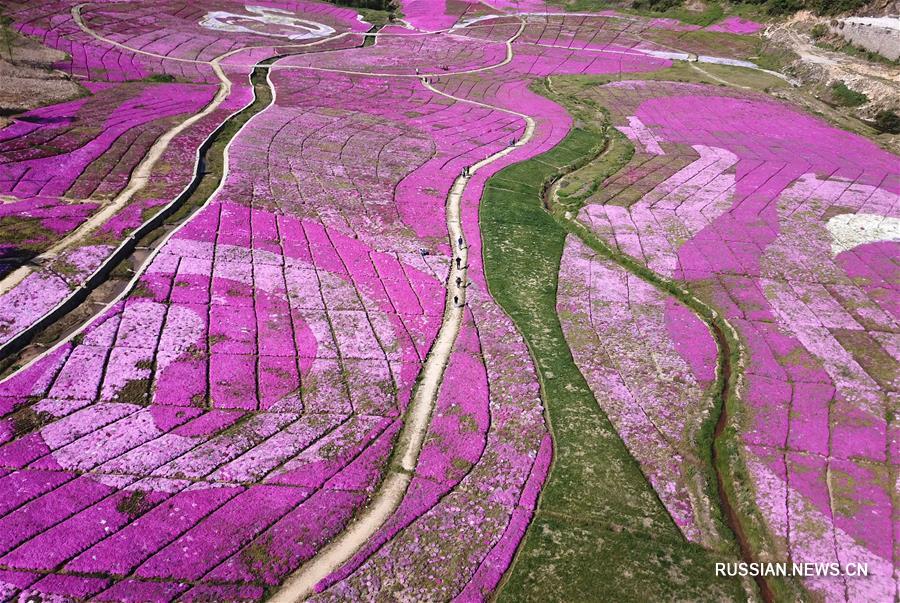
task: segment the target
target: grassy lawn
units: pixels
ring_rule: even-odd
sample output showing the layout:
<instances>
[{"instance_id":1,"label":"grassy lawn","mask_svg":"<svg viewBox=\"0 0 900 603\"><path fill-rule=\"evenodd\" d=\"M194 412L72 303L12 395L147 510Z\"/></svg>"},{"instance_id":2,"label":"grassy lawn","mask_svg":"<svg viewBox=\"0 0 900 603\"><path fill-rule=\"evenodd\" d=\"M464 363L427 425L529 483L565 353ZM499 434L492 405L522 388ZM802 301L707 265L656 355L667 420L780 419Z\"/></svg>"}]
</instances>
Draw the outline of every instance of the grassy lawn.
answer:
<instances>
[{"instance_id":1,"label":"grassy lawn","mask_svg":"<svg viewBox=\"0 0 900 603\"><path fill-rule=\"evenodd\" d=\"M734 86L745 87L764 92L790 88L789 83L782 79L761 71L748 68L708 63L697 65L702 71L694 68L694 64L683 61L675 61L671 67L652 72L640 73L616 73L586 76L552 76L553 87L566 95L565 104L586 102L577 94L582 90L610 82L622 80L653 80L709 84L715 86L726 86L720 79ZM563 83L562 87L556 83Z\"/></svg>"}]
</instances>

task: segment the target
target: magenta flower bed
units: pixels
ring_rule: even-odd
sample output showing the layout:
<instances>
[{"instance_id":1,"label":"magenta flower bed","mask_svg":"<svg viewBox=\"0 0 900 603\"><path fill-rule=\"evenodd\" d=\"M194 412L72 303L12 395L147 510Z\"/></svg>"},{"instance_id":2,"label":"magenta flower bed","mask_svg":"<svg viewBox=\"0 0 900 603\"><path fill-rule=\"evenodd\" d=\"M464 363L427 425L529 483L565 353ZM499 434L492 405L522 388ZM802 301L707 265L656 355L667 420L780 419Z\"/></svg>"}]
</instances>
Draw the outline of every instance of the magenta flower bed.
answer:
<instances>
[{"instance_id":1,"label":"magenta flower bed","mask_svg":"<svg viewBox=\"0 0 900 603\"><path fill-rule=\"evenodd\" d=\"M28 494L16 506L29 517L54 504L52 533L38 526L6 546L3 559L24 570L62 567L68 576L109 577L87 595L102 599L231 597L257 599L336 535L374 492L400 427L399 418L440 322L447 261L442 200L461 167L503 148L524 130L520 118L436 98L413 80L400 87L338 75L321 76L280 68L273 71L279 104L253 120L231 147L229 175L219 195L161 249L133 292L75 340L1 386L13 412L37 397L37 422L24 427L8 417L0 463ZM491 515L491 535L470 559L469 574L485 592L497 583L535 506L535 492L547 471L549 448L534 376L522 383L521 368L528 354L508 322L486 297L475 308L475 319L503 340L480 342L470 325L460 341L461 355L446 378L440 405L448 413L434 422L417 481L445 480L444 495L466 486L460 496L474 516ZM460 506L434 500L419 510L433 521L457 523ZM68 538L73 544L44 559L30 541ZM474 380L481 382L480 393L459 414L457 401ZM390 538L399 547L416 529L404 518ZM98 485L91 497L77 489L63 498L53 495L71 483ZM312 129L322 132L312 145L297 135ZM324 91L349 85L353 93L329 97ZM296 180L320 183L297 195ZM496 493L486 508L476 491ZM405 576L425 588L424 575ZM375 125L359 135L364 120ZM48 473L58 480L45 487Z\"/></svg>"},{"instance_id":2,"label":"magenta flower bed","mask_svg":"<svg viewBox=\"0 0 900 603\"><path fill-rule=\"evenodd\" d=\"M647 54L640 33L648 28L691 29L662 20L532 15L507 64L507 39L519 28L516 18L486 18L446 34L420 35L492 11L476 4L404 3L407 22L420 32L394 25L372 46L356 48L369 26L348 9L305 1L268 2L262 7L207 2L99 3L83 6L84 22L117 47L82 33L69 14L75 0L16 4L8 13L20 30L72 55L61 68L87 78L92 97L36 111L0 133L0 186L19 199L4 210L41 223L37 246L78 227L94 206L60 201L113 198L156 137L209 102L218 81L208 62L220 56L233 92L218 109L178 136L165 151L149 185L90 239L0 299L0 336L11 337L69 294L150 211L176 197L193 173L196 149L216 126L253 99L246 75L257 61L286 52L270 71L276 102L250 120L229 146L228 171L216 195L160 247L129 292L82 331L0 384L0 493L0 596L121 601L260 600L346 528L376 492L389 462L417 376L441 325L451 253L445 214L446 196L460 171L523 137L527 113L537 126L528 144L474 174L460 208L469 251L467 308L407 494L398 509L355 556L316 586L316 600L364 599L378 588L407 599L485 599L495 591L529 524L553 455L536 375L523 339L487 293L481 266L477 206L486 178L505 166L550 149L564 137L572 121L559 106L528 91L530 81L549 74L630 73L666 68L671 62ZM832 255L827 219L842 213L893 215L898 183L889 157L873 146L763 99L701 86L621 83L595 92L638 149L632 164L602 194L632 199L613 206L601 195L579 216L602 236L663 274L686 280L736 325L749 350L745 450L764 514L784 551L813 561L819 533L835 542L828 556L866 560L889 576L892 549L886 388L895 386L877 361L896 354L895 242L873 241ZM682 447L715 375L715 345L702 323L684 307L569 242L560 275L559 314L575 357L601 404L687 538L702 540ZM840 586L868 599L888 592L886 580ZM473 103L435 94L414 77L415 72L442 72L470 75L432 78L434 87ZM543 2L495 4L496 9L545 12ZM176 83L125 82L154 74L175 75ZM718 29L751 34L745 22L725 21ZM820 476L828 471L834 491L825 493ZM834 584L810 584L828 595Z\"/></svg>"},{"instance_id":3,"label":"magenta flower bed","mask_svg":"<svg viewBox=\"0 0 900 603\"><path fill-rule=\"evenodd\" d=\"M764 26L760 23L734 16L730 16L715 24L706 27L706 31L714 31L731 33L743 35L750 35L759 32Z\"/></svg>"},{"instance_id":4,"label":"magenta flower bed","mask_svg":"<svg viewBox=\"0 0 900 603\"><path fill-rule=\"evenodd\" d=\"M21 197L40 196L86 198L104 198L113 196L126 184L129 173L146 152L150 145L166 128L166 118L195 113L211 100L213 92L210 86L191 86L179 84L167 84L148 86L139 84L100 89L91 98L67 103L70 109L58 117L45 115L45 111L37 110L27 114L0 138L0 191ZM49 127L32 127L45 121Z\"/></svg>"},{"instance_id":5,"label":"magenta flower bed","mask_svg":"<svg viewBox=\"0 0 900 603\"><path fill-rule=\"evenodd\" d=\"M888 425L891 378L879 365L897 353L883 333L896 330L896 269L888 258L897 253L897 242L874 242L835 254L831 244L848 236L828 220L843 214L896 218L897 180L895 158L866 141L763 98L689 84L621 82L597 91L598 101L611 108L638 150L633 161L580 215L598 234L661 273L685 280L736 327L749 353L743 437L760 507L782 551L797 559L865 559L874 575L867 580L811 579L807 586L826 597L843 599L846 588L852 599L877 600L893 593L890 468L896 453ZM604 329L582 324L584 296L576 293L584 278L566 276L586 269L571 243L561 275L560 314L576 359L599 392L610 364L589 354L593 330L603 343ZM674 347L699 382L711 378L712 342L702 325L683 325L684 314L669 304L664 325ZM667 455L665 443L644 445L636 436L632 450L653 479L655 455ZM661 424L650 414L638 423L644 430ZM829 534L829 554L822 549L823 531ZM672 490L656 486L665 503ZM601 269L596 259L590 260L593 273ZM662 321L656 320L656 332L664 334ZM561 287L569 277L575 290ZM830 490L825 486L825 471L830 474Z\"/></svg>"}]
</instances>

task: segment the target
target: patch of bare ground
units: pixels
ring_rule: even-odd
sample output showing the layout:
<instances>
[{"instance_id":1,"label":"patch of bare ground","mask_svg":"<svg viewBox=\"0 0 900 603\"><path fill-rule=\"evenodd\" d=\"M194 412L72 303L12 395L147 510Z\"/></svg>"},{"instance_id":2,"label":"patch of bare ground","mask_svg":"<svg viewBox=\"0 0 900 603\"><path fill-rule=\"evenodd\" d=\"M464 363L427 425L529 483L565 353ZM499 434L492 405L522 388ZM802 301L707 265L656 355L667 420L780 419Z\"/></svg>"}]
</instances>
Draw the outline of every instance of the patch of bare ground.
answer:
<instances>
[{"instance_id":1,"label":"patch of bare ground","mask_svg":"<svg viewBox=\"0 0 900 603\"><path fill-rule=\"evenodd\" d=\"M15 114L49 104L61 102L84 95L86 91L67 74L53 68L54 64L67 58L65 53L47 47L32 39L22 35L10 28L0 17L0 128L5 127Z\"/></svg>"},{"instance_id":2,"label":"patch of bare ground","mask_svg":"<svg viewBox=\"0 0 900 603\"><path fill-rule=\"evenodd\" d=\"M895 108L900 92L900 64L885 59L881 60L862 51L858 51L835 39L828 29L829 19L815 16L807 11L800 11L784 22L770 26L764 33L765 38L775 44L787 48L799 57L786 68L804 83L813 86L823 86L841 80L850 88L866 95L870 101L858 109L859 115L869 117L881 109Z\"/></svg>"}]
</instances>

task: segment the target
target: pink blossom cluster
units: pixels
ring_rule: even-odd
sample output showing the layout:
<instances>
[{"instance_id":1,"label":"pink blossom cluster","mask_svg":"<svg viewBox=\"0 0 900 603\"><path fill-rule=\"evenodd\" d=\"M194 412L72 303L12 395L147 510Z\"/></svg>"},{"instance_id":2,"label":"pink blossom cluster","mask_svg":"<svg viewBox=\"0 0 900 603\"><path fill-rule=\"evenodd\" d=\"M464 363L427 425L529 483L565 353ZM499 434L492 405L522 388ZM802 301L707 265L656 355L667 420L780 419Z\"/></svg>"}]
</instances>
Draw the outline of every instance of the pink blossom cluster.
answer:
<instances>
[{"instance_id":1,"label":"pink blossom cluster","mask_svg":"<svg viewBox=\"0 0 900 603\"><path fill-rule=\"evenodd\" d=\"M434 95L413 79L402 82L298 69L279 64L271 76L278 92L276 105L253 119L230 146L228 178L214 199L164 244L131 293L77 337L0 386L7 404L0 463L7 478L21 480L24 499L0 519L11 526L2 561L22 576L5 580L13 591L100 599L259 598L337 534L369 499L380 480L418 371L440 323L450 249L445 241L444 198L462 167L500 150L524 132L524 120L514 115ZM496 586L527 526L551 456L535 375L524 342L484 291L473 233L471 313L450 363L409 498L379 537L384 545L411 552L424 525L491 525L446 593L488 593ZM382 555L371 549L347 566L347 589L385 571ZM565 113L525 91L526 81L504 83L498 93L505 104L537 103L568 125ZM543 120L534 153L550 148L566 130ZM428 574L412 571L396 577L418 593L431 589ZM52 528L27 521L48 504L56 504ZM72 543L42 558L38 544L62 538ZM73 480L92 489L51 502ZM439 551L430 546L418 555L430 567ZM59 480L43 488L36 486L46 473ZM467 214L477 210L477 196L467 198ZM57 568L63 573L41 578L40 572Z\"/></svg>"},{"instance_id":2,"label":"pink blossom cluster","mask_svg":"<svg viewBox=\"0 0 900 603\"><path fill-rule=\"evenodd\" d=\"M495 591L531 521L553 455L537 377L524 339L486 291L477 208L487 178L504 167L553 148L573 125L563 108L527 89L535 78L552 74L629 73L662 69L671 63L640 52L647 19L532 15L508 59L506 42L520 26L516 18L487 19L445 34L427 35L394 25L373 45L356 49L367 26L346 9L314 2L197 3L92 3L81 8L83 22L115 45L85 34L70 16L74 0L13 3L9 13L19 29L72 54L64 69L89 78L93 97L37 113L45 123L18 122L10 133L9 193L111 198L153 138L154 116L174 119L208 104L217 80L207 61L235 51L221 63L233 86L227 101L169 144L148 187L101 229L103 235L63 255L51 272L37 272L1 302L21 329L68 294L150 210L173 199L192 174L196 149L213 129L251 100L250 66L277 53L300 53L271 65L275 102L250 120L228 145L228 171L216 195L160 246L127 294L75 335L0 384L0 493L0 596L104 600L260 600L335 537L372 500L388 465L419 372L440 327L455 241L447 241L446 198L460 172L525 137L527 114L535 126L529 142L472 174L460 207L469 260L466 316L447 367L409 489L396 511L363 548L316 587L317 600L364 598L379 590L406 599L482 600ZM893 318L891 244L877 243L839 254L827 281L816 272L819 231L779 229L797 207L821 216L837 210L803 203L838 180L854 191L840 205L879 214L894 210L878 190L892 191L887 160L872 147L768 101L714 89L661 84L598 87L597 95L639 147L634 161L609 190L638 191L632 204L599 197L580 217L619 248L701 289L747 338L754 362L748 377L752 427L744 434L756 481L789 490L801 519L832 527L837 555L884 554L884 542L861 526L885 521L883 434L860 419L885 421L880 373L860 359L848 374L830 374L873 341L890 351L892 324L865 322ZM687 484L690 416L701 412L714 374L715 346L702 323L683 307L569 242L560 277L559 313L574 354L601 404L687 537L702 537ZM406 2L408 24L435 29L491 12L476 3ZM828 304L821 325L796 314L793 283L843 286L855 296ZM304 49L282 35L290 25L255 16L280 9L347 35ZM856 429L869 444L841 451L830 436L820 451L822 403L841 408L825 429ZM842 485L844 499L818 497L819 484L787 465L822 461ZM62 156L73 163L72 177L34 166ZM178 83L118 83L165 72ZM802 553L804 532L791 520L791 551ZM829 363L815 359L836 345L853 348ZM782 427L817 437L771 441ZM776 355L763 336L783 323ZM636 329L644 336L627 347L612 345ZM838 310L855 311L867 303L854 328ZM541 2L498 6L541 12ZM414 76L428 70L437 95ZM76 122L93 110L95 131ZM690 110L699 97L709 117ZM822 161L800 169L798 156Z\"/></svg>"},{"instance_id":3,"label":"pink blossom cluster","mask_svg":"<svg viewBox=\"0 0 900 603\"><path fill-rule=\"evenodd\" d=\"M580 216L597 234L658 272L682 280L734 325L748 353L742 436L759 503L782 554L796 561L866 559L875 575L866 580L814 579L807 585L830 600L880 600L894 593L891 468L897 457L895 426L889 424L893 378L884 369L897 354L890 334L897 332L896 241L876 240L843 250L833 247L842 235L831 226L834 216L896 220L899 185L895 158L866 141L762 97L698 85L655 82L620 82L597 89L595 96L634 139L637 153L628 166L605 185ZM712 341L701 323L678 329L674 305L666 309L667 330L678 352L699 382L706 378ZM592 331L602 338L597 316L578 328L580 314L569 321L567 337L575 350ZM579 361L586 373L602 375L609 363L585 356ZM634 445L636 457L652 459L661 446ZM573 254L561 274L581 270L579 256ZM592 259L590 275L600 273L602 263ZM690 416L689 398L684 397L680 413ZM576 303L561 294L561 303Z\"/></svg>"},{"instance_id":4,"label":"pink blossom cluster","mask_svg":"<svg viewBox=\"0 0 900 603\"><path fill-rule=\"evenodd\" d=\"M140 82L113 84L103 81L84 81L90 97L27 112L0 134L0 188L28 203L52 201L74 207L96 207L96 203L111 199L124 190L133 171L156 140L171 127L204 109L211 101L215 90L203 76L181 73L179 78L198 80L198 84ZM0 297L0 342L8 341L58 305L106 260L107 254L95 253L99 250L113 251L116 241L132 232L186 189L197 168L197 150L222 122L252 101L253 94L247 78L253 64L276 53L272 46L262 46L232 55L223 69L231 84L230 94L219 106L173 139L156 162L151 179L114 215L90 236L32 273L10 291ZM95 41L71 20L49 19L56 10L69 15L70 4L49 3L21 6L22 32L42 36L46 43L65 49L65 40L98 45L106 53L119 48ZM3 273L11 272L26 257L40 252L81 224L86 216L73 220L54 220L47 224L57 232L3 246ZM326 9L325 20L348 32L366 27L345 9ZM120 76L98 79L116 81L133 79L120 59L113 61ZM32 214L24 212L5 221L14 229ZM134 23L146 28L153 14ZM195 28L198 23L184 22L179 27ZM46 22L48 31L33 29ZM112 28L111 21L97 26ZM234 50L246 48L238 43Z\"/></svg>"}]
</instances>

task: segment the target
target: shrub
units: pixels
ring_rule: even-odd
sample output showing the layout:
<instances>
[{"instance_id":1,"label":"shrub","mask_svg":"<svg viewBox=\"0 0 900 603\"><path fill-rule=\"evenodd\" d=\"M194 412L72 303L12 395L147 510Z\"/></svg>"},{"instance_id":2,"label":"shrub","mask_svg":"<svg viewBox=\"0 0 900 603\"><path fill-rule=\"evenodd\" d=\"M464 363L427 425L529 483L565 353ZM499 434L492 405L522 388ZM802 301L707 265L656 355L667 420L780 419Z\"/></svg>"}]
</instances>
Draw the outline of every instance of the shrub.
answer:
<instances>
[{"instance_id":1,"label":"shrub","mask_svg":"<svg viewBox=\"0 0 900 603\"><path fill-rule=\"evenodd\" d=\"M635 0L633 3L633 7L637 9L657 11L658 12L664 12L671 9L679 7L683 4L683 0Z\"/></svg>"},{"instance_id":2,"label":"shrub","mask_svg":"<svg viewBox=\"0 0 900 603\"><path fill-rule=\"evenodd\" d=\"M900 116L894 110L888 109L877 112L874 122L874 125L879 131L892 134L900 134Z\"/></svg>"},{"instance_id":3,"label":"shrub","mask_svg":"<svg viewBox=\"0 0 900 603\"><path fill-rule=\"evenodd\" d=\"M864 94L853 90L847 87L843 81L835 81L830 88L831 99L837 104L848 107L856 107L864 104L869 101L868 97Z\"/></svg>"},{"instance_id":4,"label":"shrub","mask_svg":"<svg viewBox=\"0 0 900 603\"><path fill-rule=\"evenodd\" d=\"M812 38L817 40L823 37L827 34L829 30L828 26L824 23L818 23L812 28L810 33Z\"/></svg>"},{"instance_id":5,"label":"shrub","mask_svg":"<svg viewBox=\"0 0 900 603\"><path fill-rule=\"evenodd\" d=\"M156 83L171 83L176 81L176 79L173 75L165 73L157 74L153 74L145 78L144 77L145 81Z\"/></svg>"}]
</instances>

